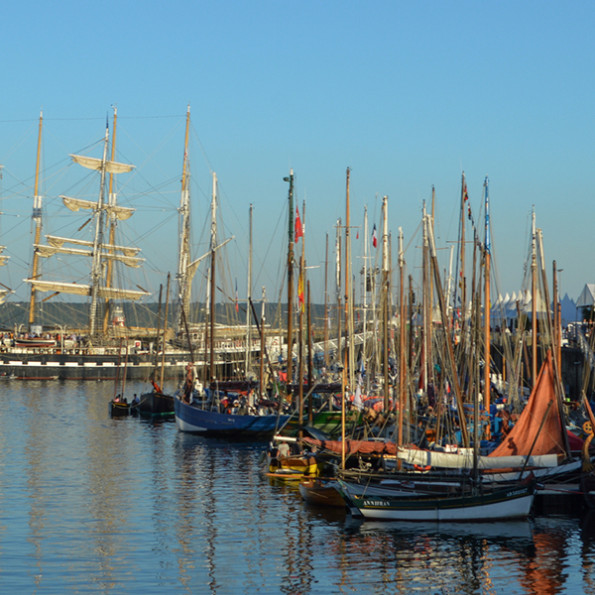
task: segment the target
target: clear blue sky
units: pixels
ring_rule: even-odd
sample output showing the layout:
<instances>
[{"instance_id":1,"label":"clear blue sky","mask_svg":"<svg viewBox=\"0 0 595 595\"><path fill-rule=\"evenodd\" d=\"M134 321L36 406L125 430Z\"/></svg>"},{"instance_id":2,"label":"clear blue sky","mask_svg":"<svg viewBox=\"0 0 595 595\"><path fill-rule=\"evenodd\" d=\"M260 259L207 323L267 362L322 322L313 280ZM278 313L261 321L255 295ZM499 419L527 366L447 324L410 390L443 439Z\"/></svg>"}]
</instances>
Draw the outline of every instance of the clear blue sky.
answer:
<instances>
[{"instance_id":1,"label":"clear blue sky","mask_svg":"<svg viewBox=\"0 0 595 595\"><path fill-rule=\"evenodd\" d=\"M222 236L236 236L229 248L228 292L237 279L240 297L245 297L248 207L254 203L254 294L265 284L270 301L277 300L284 261L288 186L282 179L294 168L298 205L306 200L307 264L324 266L326 232L332 251L336 218L345 216L345 169L351 167L352 225L363 225L363 207L367 204L371 222L380 226L381 196L389 196L389 225L396 242L397 227L404 228L408 272L419 280L419 225L423 200L430 201L432 185L436 188L436 230L438 247L447 248L457 239L461 172L466 172L473 214L479 221L483 180L489 175L493 232L493 255L497 269L496 291L512 293L520 288L527 253L532 205L543 233L548 279L555 259L560 270L560 292L576 299L586 282L595 282L595 200L593 183L595 126L595 4L591 2L301 1L204 2L198 1L23 2L3 5L2 61L3 90L0 96L0 162L3 166L1 239L12 261L0 271L0 281L16 290L15 298L27 299L27 287L20 281L30 273L33 179L39 110L44 112L42 191L46 214L45 231L59 235L71 234L57 198L59 194L96 195L97 184L76 185L86 172L69 165L68 153L83 152L100 156L100 148L86 149L102 137L106 117L118 105L117 159L136 164L136 173L118 178L120 202L137 208L136 218L121 226L122 242L139 244L148 263L137 282L154 292L176 268L177 222L186 105L192 109L191 160L195 255L205 252L211 170L220 178ZM315 301L321 301L324 279L323 268L311 271ZM354 258L361 253L363 232L353 246ZM448 266L448 250L441 250L441 264Z\"/></svg>"}]
</instances>

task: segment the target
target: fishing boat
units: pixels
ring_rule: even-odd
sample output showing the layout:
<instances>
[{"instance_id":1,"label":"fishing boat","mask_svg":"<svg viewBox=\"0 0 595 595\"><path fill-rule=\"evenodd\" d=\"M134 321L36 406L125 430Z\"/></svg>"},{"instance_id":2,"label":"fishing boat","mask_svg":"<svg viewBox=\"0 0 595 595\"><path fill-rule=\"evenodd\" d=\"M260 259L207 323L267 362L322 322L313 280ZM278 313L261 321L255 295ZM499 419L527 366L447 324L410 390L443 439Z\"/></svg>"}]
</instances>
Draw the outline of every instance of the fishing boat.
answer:
<instances>
[{"instance_id":1,"label":"fishing boat","mask_svg":"<svg viewBox=\"0 0 595 595\"><path fill-rule=\"evenodd\" d=\"M298 481L306 477L314 477L318 475L320 466L316 457L311 454L306 454L302 455L294 455L270 457L268 461L268 470L265 476L291 481Z\"/></svg>"},{"instance_id":2,"label":"fishing boat","mask_svg":"<svg viewBox=\"0 0 595 595\"><path fill-rule=\"evenodd\" d=\"M159 417L170 418L175 415L174 406L174 396L165 394L157 387L152 391L140 394L138 403L134 407L141 417L148 417L152 418Z\"/></svg>"},{"instance_id":3,"label":"fishing boat","mask_svg":"<svg viewBox=\"0 0 595 595\"><path fill-rule=\"evenodd\" d=\"M109 413L110 417L122 417L129 416L131 412L131 406L126 399L118 396L112 399L109 403Z\"/></svg>"},{"instance_id":4,"label":"fishing boat","mask_svg":"<svg viewBox=\"0 0 595 595\"><path fill-rule=\"evenodd\" d=\"M216 409L207 407L203 399L186 401L183 392L174 395L174 407L176 424L180 431L214 437L236 440L267 440L271 438L279 427L287 420L289 416L276 414L222 413Z\"/></svg>"},{"instance_id":5,"label":"fishing boat","mask_svg":"<svg viewBox=\"0 0 595 595\"><path fill-rule=\"evenodd\" d=\"M348 483L338 479L338 488L345 501L352 516L381 520L426 521L479 521L504 519L509 520L529 517L535 494L535 482L531 481L497 489L479 489L474 493L467 495L448 495L444 496L428 495L378 494L361 493L352 489Z\"/></svg>"},{"instance_id":6,"label":"fishing boat","mask_svg":"<svg viewBox=\"0 0 595 595\"><path fill-rule=\"evenodd\" d=\"M303 478L300 482L298 487L301 497L306 503L317 506L326 506L344 508L346 504L338 489L337 481L333 479L317 478Z\"/></svg>"},{"instance_id":7,"label":"fishing boat","mask_svg":"<svg viewBox=\"0 0 595 595\"><path fill-rule=\"evenodd\" d=\"M209 256L210 264L208 272L210 292L209 296L208 337L208 362L203 369L209 385L206 389L199 383L194 366L194 352L190 343L191 362L188 366L184 385L174 396L174 406L176 425L180 431L233 440L244 440L248 439L265 440L270 439L281 426L289 419L289 415L281 414L279 403L275 411L270 407L265 408L254 402L254 391L249 391L247 396L236 394L237 398L231 400L232 394L218 389L215 371L214 351L216 329L215 322L215 309L216 287L215 274L216 252L230 240L218 244L216 208L217 204L217 176L213 173L211 208L211 232ZM187 330L186 311L183 300L180 305L180 318Z\"/></svg>"},{"instance_id":8,"label":"fishing boat","mask_svg":"<svg viewBox=\"0 0 595 595\"><path fill-rule=\"evenodd\" d=\"M278 447L274 447L274 442L266 454L266 476L289 481L298 481L305 477L314 477L318 476L323 465L318 460L316 456L311 452L292 453L290 443L291 439L283 438ZM278 435L275 439L279 440Z\"/></svg>"}]
</instances>

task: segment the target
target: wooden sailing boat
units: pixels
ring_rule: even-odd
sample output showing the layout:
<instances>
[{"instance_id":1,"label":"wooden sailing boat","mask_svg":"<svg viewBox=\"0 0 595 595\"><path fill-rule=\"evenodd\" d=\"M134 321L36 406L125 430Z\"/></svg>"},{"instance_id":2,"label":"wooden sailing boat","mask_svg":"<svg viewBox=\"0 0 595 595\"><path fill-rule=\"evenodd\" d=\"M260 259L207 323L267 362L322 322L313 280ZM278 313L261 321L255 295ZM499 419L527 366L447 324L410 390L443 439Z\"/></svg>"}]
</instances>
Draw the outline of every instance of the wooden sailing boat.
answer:
<instances>
[{"instance_id":1,"label":"wooden sailing boat","mask_svg":"<svg viewBox=\"0 0 595 595\"><path fill-rule=\"evenodd\" d=\"M277 412L250 410L239 395L226 394L217 388L214 359L216 280L215 256L218 250L228 242L231 238L217 245L217 220L216 216L217 198L217 178L213 172L211 211L211 227L209 284L210 288L209 303L209 360L207 380L210 386L203 390L195 386L193 364L188 365L188 375L184 389L175 393L174 404L176 425L180 431L235 440L254 439L270 439L278 427L288 421L289 415L281 415Z\"/></svg>"},{"instance_id":2,"label":"wooden sailing boat","mask_svg":"<svg viewBox=\"0 0 595 595\"><path fill-rule=\"evenodd\" d=\"M156 381L154 377L156 369L151 376L152 391L146 393L142 393L138 402L134 404L134 409L143 417L174 417L174 398L172 395L164 394L162 388L164 384L164 362L166 342L165 340L167 328L169 297L170 276L168 273L167 280L165 310L162 335L161 340L161 357L160 376L159 385Z\"/></svg>"}]
</instances>

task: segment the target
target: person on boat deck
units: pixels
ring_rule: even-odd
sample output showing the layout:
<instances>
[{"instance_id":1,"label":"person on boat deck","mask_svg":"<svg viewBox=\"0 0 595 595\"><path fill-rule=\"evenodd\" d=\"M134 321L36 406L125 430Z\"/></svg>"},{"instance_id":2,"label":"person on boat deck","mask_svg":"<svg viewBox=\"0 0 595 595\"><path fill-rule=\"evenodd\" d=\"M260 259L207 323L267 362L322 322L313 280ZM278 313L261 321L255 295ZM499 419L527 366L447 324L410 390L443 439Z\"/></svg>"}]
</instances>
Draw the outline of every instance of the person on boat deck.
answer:
<instances>
[{"instance_id":1,"label":"person on boat deck","mask_svg":"<svg viewBox=\"0 0 595 595\"><path fill-rule=\"evenodd\" d=\"M286 442L281 442L278 447L277 452L278 450L278 456L281 457L286 457L290 455L290 447L288 443Z\"/></svg>"},{"instance_id":2,"label":"person on boat deck","mask_svg":"<svg viewBox=\"0 0 595 595\"><path fill-rule=\"evenodd\" d=\"M140 400L136 393L135 393L133 397L132 404L133 405L137 405L140 401Z\"/></svg>"},{"instance_id":3,"label":"person on boat deck","mask_svg":"<svg viewBox=\"0 0 595 595\"><path fill-rule=\"evenodd\" d=\"M121 395L119 394L118 393L114 399L114 402L120 402L121 400Z\"/></svg>"}]
</instances>

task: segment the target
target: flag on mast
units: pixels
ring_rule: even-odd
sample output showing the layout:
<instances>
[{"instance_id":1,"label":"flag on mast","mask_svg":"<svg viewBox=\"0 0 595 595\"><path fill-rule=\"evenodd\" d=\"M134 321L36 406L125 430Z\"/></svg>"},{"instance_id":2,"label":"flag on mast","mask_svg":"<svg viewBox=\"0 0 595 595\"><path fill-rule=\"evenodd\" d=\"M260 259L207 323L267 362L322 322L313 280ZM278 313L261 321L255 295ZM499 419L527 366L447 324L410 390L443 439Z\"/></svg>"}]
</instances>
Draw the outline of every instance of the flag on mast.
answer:
<instances>
[{"instance_id":1,"label":"flag on mast","mask_svg":"<svg viewBox=\"0 0 595 595\"><path fill-rule=\"evenodd\" d=\"M236 277L235 284L235 310L237 314L239 311L238 294L237 283L237 279Z\"/></svg>"},{"instance_id":2,"label":"flag on mast","mask_svg":"<svg viewBox=\"0 0 595 595\"><path fill-rule=\"evenodd\" d=\"M304 285L304 278L303 280L304 275L302 270L300 270L300 272L298 282L298 295L299 305L302 312L304 311L305 304Z\"/></svg>"},{"instance_id":3,"label":"flag on mast","mask_svg":"<svg viewBox=\"0 0 595 595\"><path fill-rule=\"evenodd\" d=\"M374 248L378 247L377 246L377 241L376 228L376 224L374 224L373 228L372 239L372 243Z\"/></svg>"},{"instance_id":4,"label":"flag on mast","mask_svg":"<svg viewBox=\"0 0 595 595\"><path fill-rule=\"evenodd\" d=\"M295 239L295 243L297 243L300 238L303 237L303 227L300 219L299 210L297 206L296 207L295 232L294 233Z\"/></svg>"}]
</instances>

